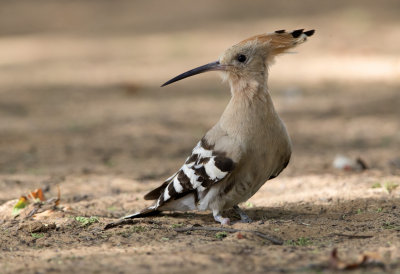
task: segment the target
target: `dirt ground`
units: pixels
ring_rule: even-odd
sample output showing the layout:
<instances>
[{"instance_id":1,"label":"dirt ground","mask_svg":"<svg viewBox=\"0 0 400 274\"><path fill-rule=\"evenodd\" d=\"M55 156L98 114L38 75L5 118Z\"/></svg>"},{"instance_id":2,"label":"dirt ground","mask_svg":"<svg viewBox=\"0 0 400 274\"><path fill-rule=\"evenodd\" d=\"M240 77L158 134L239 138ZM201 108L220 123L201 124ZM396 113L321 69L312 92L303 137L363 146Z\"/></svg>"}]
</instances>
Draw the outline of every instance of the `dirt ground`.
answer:
<instances>
[{"instance_id":1,"label":"dirt ground","mask_svg":"<svg viewBox=\"0 0 400 274\"><path fill-rule=\"evenodd\" d=\"M0 20L0 273L103 273L188 273L333 272L360 261L360 256L366 255L367 261L353 267L355 272L400 272L400 139L400 26L398 1L329 2L309 1L296 2L290 1L200 1L194 5L184 1L121 1L41 1L1 2ZM301 27L318 29L316 34L294 54L283 55L271 69L270 88L276 108L286 124L293 142L293 158L286 170L277 178L265 184L260 191L242 206L254 221L250 224L235 223L227 228L239 230L234 232L201 230L178 231L184 229L221 228L208 212L166 213L105 230L106 224L150 204L142 198L146 192L157 186L179 168L195 144L218 119L229 99L228 87L212 73L189 79L162 89L158 86L179 72L215 60L224 49L243 38L262 32ZM45 211L46 204L32 216L27 216L35 206L31 204L16 217L11 214L19 197L41 187L46 198L57 197L59 188L61 200L56 210ZM361 159L369 166L366 171L336 170L332 163L338 155ZM336 247L341 261L336 263L331 254ZM283 244L274 244L262 235L281 240ZM232 212L226 212L234 220L240 219Z\"/></svg>"}]
</instances>

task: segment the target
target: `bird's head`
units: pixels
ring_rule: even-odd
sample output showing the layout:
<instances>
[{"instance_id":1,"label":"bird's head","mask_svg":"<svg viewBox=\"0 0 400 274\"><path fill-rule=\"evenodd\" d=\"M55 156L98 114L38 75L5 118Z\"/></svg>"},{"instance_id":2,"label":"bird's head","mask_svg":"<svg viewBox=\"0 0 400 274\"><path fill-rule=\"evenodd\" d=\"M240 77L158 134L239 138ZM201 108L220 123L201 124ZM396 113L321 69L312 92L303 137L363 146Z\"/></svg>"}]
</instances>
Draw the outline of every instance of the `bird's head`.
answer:
<instances>
[{"instance_id":1,"label":"bird's head","mask_svg":"<svg viewBox=\"0 0 400 274\"><path fill-rule=\"evenodd\" d=\"M298 45L306 41L308 37L314 34L314 30L305 31L302 29L289 32L282 30L276 31L273 33L257 35L249 38L227 49L221 56L219 60L193 69L179 75L163 84L165 86L172 83L197 74L209 71L222 71L227 79L232 83L255 81L262 83L266 78L266 73L268 70L268 65L272 63L275 56L285 52Z\"/></svg>"}]
</instances>

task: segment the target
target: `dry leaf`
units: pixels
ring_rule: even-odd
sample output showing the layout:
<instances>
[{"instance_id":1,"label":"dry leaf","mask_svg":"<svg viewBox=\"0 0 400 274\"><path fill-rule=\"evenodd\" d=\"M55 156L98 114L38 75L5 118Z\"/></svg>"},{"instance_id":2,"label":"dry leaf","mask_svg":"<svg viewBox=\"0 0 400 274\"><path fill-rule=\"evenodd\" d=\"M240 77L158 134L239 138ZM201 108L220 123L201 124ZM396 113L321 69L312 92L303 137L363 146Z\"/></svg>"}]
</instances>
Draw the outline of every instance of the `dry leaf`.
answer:
<instances>
[{"instance_id":1,"label":"dry leaf","mask_svg":"<svg viewBox=\"0 0 400 274\"><path fill-rule=\"evenodd\" d=\"M33 201L34 203L39 201L40 202L46 201L45 200L45 196L44 198L43 192L41 188L39 188L34 191L30 192L27 196L21 196L19 200L15 206L13 208L12 216L18 216L21 212L21 210L25 208L29 203Z\"/></svg>"},{"instance_id":2,"label":"dry leaf","mask_svg":"<svg viewBox=\"0 0 400 274\"><path fill-rule=\"evenodd\" d=\"M243 239L244 238L243 233L242 235L239 231L236 235L237 237L237 239Z\"/></svg>"},{"instance_id":3,"label":"dry leaf","mask_svg":"<svg viewBox=\"0 0 400 274\"><path fill-rule=\"evenodd\" d=\"M37 220L48 219L48 218L53 216L55 212L55 211L51 209L48 209L42 212L37 213L33 215L33 219Z\"/></svg>"},{"instance_id":4,"label":"dry leaf","mask_svg":"<svg viewBox=\"0 0 400 274\"><path fill-rule=\"evenodd\" d=\"M46 200L44 196L43 192L41 188L39 188L34 191L30 192L27 197L29 200L33 200L35 201L39 200L40 201L44 201Z\"/></svg>"},{"instance_id":5,"label":"dry leaf","mask_svg":"<svg viewBox=\"0 0 400 274\"><path fill-rule=\"evenodd\" d=\"M60 193L60 188L58 184L57 187L57 191L58 189L57 196L57 201L56 199L55 204L57 207L60 203L61 194Z\"/></svg>"},{"instance_id":6,"label":"dry leaf","mask_svg":"<svg viewBox=\"0 0 400 274\"><path fill-rule=\"evenodd\" d=\"M22 196L14 207L13 210L13 216L19 216L24 219L32 217L35 219L45 219L51 216L57 210L60 203L60 190L58 186L58 193L57 197L54 197L47 200L45 198L43 192L41 188L35 190L31 192L26 196ZM24 210L22 213L22 208Z\"/></svg>"},{"instance_id":7,"label":"dry leaf","mask_svg":"<svg viewBox=\"0 0 400 274\"><path fill-rule=\"evenodd\" d=\"M21 210L26 207L29 203L29 202L25 196L21 196L17 203L14 205L12 214L13 216L17 216L19 215Z\"/></svg>"}]
</instances>

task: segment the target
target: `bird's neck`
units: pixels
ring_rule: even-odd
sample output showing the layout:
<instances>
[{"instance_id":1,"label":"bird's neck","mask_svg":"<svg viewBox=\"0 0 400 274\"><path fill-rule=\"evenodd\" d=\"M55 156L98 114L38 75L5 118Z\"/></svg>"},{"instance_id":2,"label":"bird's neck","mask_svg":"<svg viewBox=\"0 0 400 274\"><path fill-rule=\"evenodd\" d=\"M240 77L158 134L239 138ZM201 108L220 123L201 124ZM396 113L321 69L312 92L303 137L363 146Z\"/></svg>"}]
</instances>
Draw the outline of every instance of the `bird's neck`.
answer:
<instances>
[{"instance_id":1,"label":"bird's neck","mask_svg":"<svg viewBox=\"0 0 400 274\"><path fill-rule=\"evenodd\" d=\"M268 91L267 80L267 76L263 74L263 77L256 78L250 79L245 79L234 76L230 77L229 81L232 97L234 99L238 99L247 103L250 103L255 100L260 100L267 103L270 98Z\"/></svg>"},{"instance_id":2,"label":"bird's neck","mask_svg":"<svg viewBox=\"0 0 400 274\"><path fill-rule=\"evenodd\" d=\"M234 135L239 135L254 134L254 131L262 130L271 124L280 123L280 120L276 112L270 95L266 83L267 82L251 81L231 83L231 89L232 97L223 114L219 122L221 127L228 132L232 133Z\"/></svg>"},{"instance_id":3,"label":"bird's neck","mask_svg":"<svg viewBox=\"0 0 400 274\"><path fill-rule=\"evenodd\" d=\"M258 116L269 115L274 115L276 112L268 89L267 80L263 78L263 81L259 80L244 80L230 81L231 91L232 97L226 109L231 108L237 112L242 112L241 115L254 115Z\"/></svg>"}]
</instances>

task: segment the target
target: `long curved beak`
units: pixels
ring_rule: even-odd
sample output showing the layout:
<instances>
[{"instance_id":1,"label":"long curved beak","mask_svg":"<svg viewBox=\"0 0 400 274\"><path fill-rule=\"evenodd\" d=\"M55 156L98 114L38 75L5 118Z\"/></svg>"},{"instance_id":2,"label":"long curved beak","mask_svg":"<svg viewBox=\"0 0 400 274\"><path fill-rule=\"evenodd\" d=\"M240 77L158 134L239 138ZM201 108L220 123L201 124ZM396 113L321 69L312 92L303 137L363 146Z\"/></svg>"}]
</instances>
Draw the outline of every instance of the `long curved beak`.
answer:
<instances>
[{"instance_id":1,"label":"long curved beak","mask_svg":"<svg viewBox=\"0 0 400 274\"><path fill-rule=\"evenodd\" d=\"M224 66L221 66L219 61L214 61L216 62L209 63L205 65L198 67L183 73L179 75L164 83L164 84L160 86L163 87L170 84L175 82L186 78L192 76L205 72L210 71L220 70L224 70Z\"/></svg>"}]
</instances>

